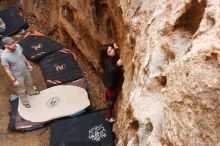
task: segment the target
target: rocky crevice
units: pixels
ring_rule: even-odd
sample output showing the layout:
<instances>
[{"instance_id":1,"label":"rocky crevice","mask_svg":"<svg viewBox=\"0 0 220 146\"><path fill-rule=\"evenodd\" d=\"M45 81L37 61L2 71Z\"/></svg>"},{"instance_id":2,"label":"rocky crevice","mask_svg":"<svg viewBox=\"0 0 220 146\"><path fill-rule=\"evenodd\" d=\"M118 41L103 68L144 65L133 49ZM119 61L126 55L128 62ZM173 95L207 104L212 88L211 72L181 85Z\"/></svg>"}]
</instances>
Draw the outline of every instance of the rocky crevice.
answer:
<instances>
[{"instance_id":1,"label":"rocky crevice","mask_svg":"<svg viewBox=\"0 0 220 146\"><path fill-rule=\"evenodd\" d=\"M201 0L200 2L198 1L193 1L185 6L186 11L179 17L175 23L174 27L175 31L177 29L181 29L181 28L185 30L185 31L189 31L192 34L194 34L198 29L204 14L205 9L207 4L206 0Z\"/></svg>"},{"instance_id":2,"label":"rocky crevice","mask_svg":"<svg viewBox=\"0 0 220 146\"><path fill-rule=\"evenodd\" d=\"M66 35L63 35L62 30L65 30L72 39L77 46L85 56L93 65L97 70L100 70L99 63L99 53L98 53L100 49L103 45L108 44L115 42L116 35L115 30L116 30L115 26L116 26L115 22L112 16L113 15L109 8L107 4L107 0L93 0L89 1L85 0L77 1L67 1L69 0L61 1L54 1L50 0L42 1L37 1L31 0L33 1L22 0L21 2L23 7L29 14L33 14L37 19L43 23L49 24L51 30L55 30L61 32L60 39Z\"/></svg>"}]
</instances>

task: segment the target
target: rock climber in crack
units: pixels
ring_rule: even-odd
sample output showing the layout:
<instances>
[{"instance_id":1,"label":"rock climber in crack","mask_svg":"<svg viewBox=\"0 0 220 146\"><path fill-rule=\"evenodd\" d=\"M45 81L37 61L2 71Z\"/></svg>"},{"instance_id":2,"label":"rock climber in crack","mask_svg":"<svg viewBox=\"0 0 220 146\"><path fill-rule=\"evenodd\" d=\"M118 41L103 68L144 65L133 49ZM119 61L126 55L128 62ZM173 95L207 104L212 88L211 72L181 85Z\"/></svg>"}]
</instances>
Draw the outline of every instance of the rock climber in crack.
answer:
<instances>
[{"instance_id":1,"label":"rock climber in crack","mask_svg":"<svg viewBox=\"0 0 220 146\"><path fill-rule=\"evenodd\" d=\"M106 97L107 106L106 115L106 120L110 122L115 122L113 108L114 110L114 104L116 100L118 94L121 88L121 87L123 80L122 61L119 57L118 52L117 54L116 49L118 49L118 47L116 43L112 44L114 45L108 45L104 46L101 52L100 57L101 65L104 71L103 74L103 82L106 89L105 93Z\"/></svg>"}]
</instances>

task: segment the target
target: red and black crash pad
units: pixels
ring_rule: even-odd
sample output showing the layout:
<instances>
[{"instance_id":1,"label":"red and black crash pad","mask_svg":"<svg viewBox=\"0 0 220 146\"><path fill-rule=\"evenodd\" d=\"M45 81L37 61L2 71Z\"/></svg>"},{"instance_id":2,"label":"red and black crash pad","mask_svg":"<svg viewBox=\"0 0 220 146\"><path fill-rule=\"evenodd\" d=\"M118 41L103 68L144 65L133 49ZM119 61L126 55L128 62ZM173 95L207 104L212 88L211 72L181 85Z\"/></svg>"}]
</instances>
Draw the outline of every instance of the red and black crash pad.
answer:
<instances>
[{"instance_id":1,"label":"red and black crash pad","mask_svg":"<svg viewBox=\"0 0 220 146\"><path fill-rule=\"evenodd\" d=\"M41 69L43 73L43 75L47 85L47 87L49 87L57 85L62 84L80 79L84 77L82 72L78 64L75 59L75 54L71 51L68 49L66 49L64 48L45 57L39 62L40 64Z\"/></svg>"},{"instance_id":2,"label":"red and black crash pad","mask_svg":"<svg viewBox=\"0 0 220 146\"><path fill-rule=\"evenodd\" d=\"M3 27L4 24L5 26L5 30L0 32L0 35L7 36L11 35L22 29L24 29L28 27L28 25L20 15L19 13L15 7L10 7L10 8L3 10L0 11L0 18L2 19L3 23L1 22Z\"/></svg>"},{"instance_id":3,"label":"red and black crash pad","mask_svg":"<svg viewBox=\"0 0 220 146\"><path fill-rule=\"evenodd\" d=\"M75 118L67 118L59 120L56 120L56 121L52 123L51 132L50 142L50 146L58 146L62 145L69 146L114 146L114 137L112 131L112 124L109 122L105 120L105 111L97 111L91 113L85 114Z\"/></svg>"},{"instance_id":4,"label":"red and black crash pad","mask_svg":"<svg viewBox=\"0 0 220 146\"><path fill-rule=\"evenodd\" d=\"M47 55L56 51L63 48L63 45L62 45L46 36L43 34L39 32L35 31L34 33L30 33L30 32L26 34L24 38L17 43L22 46L23 50L23 54L25 55L25 57L32 61L38 61Z\"/></svg>"},{"instance_id":5,"label":"red and black crash pad","mask_svg":"<svg viewBox=\"0 0 220 146\"><path fill-rule=\"evenodd\" d=\"M88 84L85 78L83 78L70 82L63 84L66 85L70 85L77 86L83 88L87 90L88 88Z\"/></svg>"}]
</instances>

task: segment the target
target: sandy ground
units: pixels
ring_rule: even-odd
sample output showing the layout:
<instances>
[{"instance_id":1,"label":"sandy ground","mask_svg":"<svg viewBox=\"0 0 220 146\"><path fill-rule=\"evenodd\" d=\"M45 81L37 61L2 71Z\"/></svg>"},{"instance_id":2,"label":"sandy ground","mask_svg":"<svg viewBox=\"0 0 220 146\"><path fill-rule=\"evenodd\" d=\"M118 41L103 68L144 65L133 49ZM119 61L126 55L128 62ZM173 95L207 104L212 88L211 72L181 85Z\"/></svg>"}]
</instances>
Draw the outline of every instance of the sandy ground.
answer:
<instances>
[{"instance_id":1,"label":"sandy ground","mask_svg":"<svg viewBox=\"0 0 220 146\"><path fill-rule=\"evenodd\" d=\"M8 98L13 91L13 86L1 67L0 70L0 127L0 146L48 146L50 137L50 124L49 124L43 128L34 131L26 132L14 132L8 130L9 116L9 112L11 108ZM77 61L82 69L87 80L89 85L89 92L91 104L91 109L93 110L97 109L101 109L105 107L104 100L104 89L100 78L92 67L84 57L78 50L74 50L77 55ZM35 86L41 90L46 89L46 85L41 72L39 65L36 63L32 63L34 70L31 72ZM47 26L37 22L33 16L25 16L25 20L30 24L29 30L39 30L44 33L48 34L47 30L51 30ZM9 6L15 5L15 2L11 0L0 1L0 9L6 8ZM52 34L51 38L56 39L56 34ZM63 43L66 47L71 48L71 45Z\"/></svg>"}]
</instances>

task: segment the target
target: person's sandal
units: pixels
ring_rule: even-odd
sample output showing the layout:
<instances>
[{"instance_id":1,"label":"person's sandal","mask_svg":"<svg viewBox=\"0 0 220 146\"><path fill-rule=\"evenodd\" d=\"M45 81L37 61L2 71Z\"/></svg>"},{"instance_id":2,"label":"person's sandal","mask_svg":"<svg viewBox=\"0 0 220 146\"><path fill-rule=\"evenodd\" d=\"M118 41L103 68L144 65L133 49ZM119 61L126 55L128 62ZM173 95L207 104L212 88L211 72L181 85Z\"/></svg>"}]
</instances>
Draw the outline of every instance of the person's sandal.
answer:
<instances>
[{"instance_id":1,"label":"person's sandal","mask_svg":"<svg viewBox=\"0 0 220 146\"><path fill-rule=\"evenodd\" d=\"M40 91L38 90L34 90L34 92L29 95L36 95L40 94Z\"/></svg>"},{"instance_id":2,"label":"person's sandal","mask_svg":"<svg viewBox=\"0 0 220 146\"><path fill-rule=\"evenodd\" d=\"M29 104L22 104L27 108L31 108L31 105Z\"/></svg>"}]
</instances>

